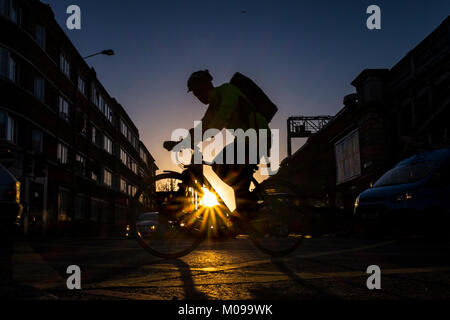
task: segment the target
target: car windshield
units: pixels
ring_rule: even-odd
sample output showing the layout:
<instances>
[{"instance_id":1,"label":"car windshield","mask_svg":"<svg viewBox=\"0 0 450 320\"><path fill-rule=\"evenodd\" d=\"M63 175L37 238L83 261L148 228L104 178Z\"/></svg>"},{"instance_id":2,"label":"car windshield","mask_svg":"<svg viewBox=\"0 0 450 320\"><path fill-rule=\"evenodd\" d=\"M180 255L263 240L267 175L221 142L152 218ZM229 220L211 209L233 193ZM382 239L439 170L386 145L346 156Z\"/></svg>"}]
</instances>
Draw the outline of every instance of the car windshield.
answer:
<instances>
[{"instance_id":1,"label":"car windshield","mask_svg":"<svg viewBox=\"0 0 450 320\"><path fill-rule=\"evenodd\" d=\"M420 180L428 176L437 163L437 161L427 161L419 163L410 163L403 165L395 167L384 174L381 178L377 180L373 187L379 187L393 185L406 184L415 182Z\"/></svg>"}]
</instances>

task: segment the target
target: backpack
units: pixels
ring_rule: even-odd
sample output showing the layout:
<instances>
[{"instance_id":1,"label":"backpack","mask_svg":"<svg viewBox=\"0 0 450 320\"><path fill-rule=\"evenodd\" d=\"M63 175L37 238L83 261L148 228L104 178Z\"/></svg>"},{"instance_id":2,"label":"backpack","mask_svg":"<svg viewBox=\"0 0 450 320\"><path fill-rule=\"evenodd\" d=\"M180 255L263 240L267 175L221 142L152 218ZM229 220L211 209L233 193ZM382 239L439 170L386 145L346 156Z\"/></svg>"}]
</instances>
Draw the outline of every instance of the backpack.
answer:
<instances>
[{"instance_id":1,"label":"backpack","mask_svg":"<svg viewBox=\"0 0 450 320\"><path fill-rule=\"evenodd\" d=\"M267 123L271 123L270 122L278 110L277 106L271 101L259 86L254 83L254 81L238 72L236 72L230 81L230 83L236 86L247 98L253 106L256 112L260 113L266 119Z\"/></svg>"}]
</instances>

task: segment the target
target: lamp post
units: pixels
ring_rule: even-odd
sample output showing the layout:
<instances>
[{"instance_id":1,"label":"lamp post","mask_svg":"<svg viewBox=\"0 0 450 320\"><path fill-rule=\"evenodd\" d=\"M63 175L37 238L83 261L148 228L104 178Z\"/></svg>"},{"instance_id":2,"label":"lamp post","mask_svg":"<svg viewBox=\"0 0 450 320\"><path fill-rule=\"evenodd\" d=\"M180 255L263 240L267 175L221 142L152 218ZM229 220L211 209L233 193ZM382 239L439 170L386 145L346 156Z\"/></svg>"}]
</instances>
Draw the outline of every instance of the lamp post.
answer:
<instances>
[{"instance_id":1,"label":"lamp post","mask_svg":"<svg viewBox=\"0 0 450 320\"><path fill-rule=\"evenodd\" d=\"M109 49L105 50L89 55L83 58L85 59L101 54L110 56L114 55L114 51L112 49Z\"/></svg>"}]
</instances>

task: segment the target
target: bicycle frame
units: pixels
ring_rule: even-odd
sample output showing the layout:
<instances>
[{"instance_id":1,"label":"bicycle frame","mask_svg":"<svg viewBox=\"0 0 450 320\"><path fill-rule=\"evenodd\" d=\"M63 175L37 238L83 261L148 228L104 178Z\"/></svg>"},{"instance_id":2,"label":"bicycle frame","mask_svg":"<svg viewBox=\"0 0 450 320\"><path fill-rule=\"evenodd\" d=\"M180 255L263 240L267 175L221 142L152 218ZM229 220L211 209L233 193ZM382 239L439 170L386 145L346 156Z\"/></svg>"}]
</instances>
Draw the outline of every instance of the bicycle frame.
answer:
<instances>
[{"instance_id":1,"label":"bicycle frame","mask_svg":"<svg viewBox=\"0 0 450 320\"><path fill-rule=\"evenodd\" d=\"M136 236L140 245L153 255L164 258L175 258L185 255L195 249L201 241L210 235L228 235L235 236L241 231L248 233L252 242L262 251L273 256L280 256L290 253L298 247L303 239L302 231L297 230L302 216L296 215L296 221L286 221L279 223L274 223L267 215L267 208L261 212L266 212L265 218L254 224L252 218L240 213L229 215L230 211L216 191L206 178L203 171L204 165L212 165L203 161L199 164L192 163L185 166L183 172L166 171L154 178L149 178L140 186L133 199L134 205L146 187L164 179L174 179L181 180L180 189L170 191L168 196L164 195L160 215L161 219L191 234L193 242L178 252L169 253L158 250L151 246L142 238L140 233L136 230ZM267 228L272 228L276 231L287 223L293 223L294 236L285 235L280 237L285 244L285 239L290 239L287 244L280 247L269 245L273 242L277 243L280 238L279 233L273 233ZM203 201L205 194L201 190L203 186L215 193L219 207L206 205ZM260 185L253 176L251 181L256 185L254 191L258 194L265 188L266 184ZM195 196L195 201L192 195L193 190L198 191L200 197L203 193L203 198ZM172 207L167 206L169 211L164 211L165 203L172 203ZM286 182L278 181L279 185L286 186ZM289 183L288 188L295 190L291 185ZM298 194L292 192L287 195ZM185 199L180 201L176 199Z\"/></svg>"},{"instance_id":2,"label":"bicycle frame","mask_svg":"<svg viewBox=\"0 0 450 320\"><path fill-rule=\"evenodd\" d=\"M198 146L195 146L192 154L190 164L183 166L183 170L181 174L186 181L182 181L187 185L192 186L196 185L201 187L197 188L199 189L204 185L209 190L214 192L220 199L223 202L219 195L212 185L209 182L204 175L203 166L212 166L212 163L208 163L202 160L202 164L195 164L194 160L194 156L195 152L200 152ZM259 183L253 176L251 180L254 185L256 191L259 187ZM169 170L164 170L165 173L176 172ZM146 185L152 183L151 179L144 184ZM139 188L137 192L139 194Z\"/></svg>"}]
</instances>

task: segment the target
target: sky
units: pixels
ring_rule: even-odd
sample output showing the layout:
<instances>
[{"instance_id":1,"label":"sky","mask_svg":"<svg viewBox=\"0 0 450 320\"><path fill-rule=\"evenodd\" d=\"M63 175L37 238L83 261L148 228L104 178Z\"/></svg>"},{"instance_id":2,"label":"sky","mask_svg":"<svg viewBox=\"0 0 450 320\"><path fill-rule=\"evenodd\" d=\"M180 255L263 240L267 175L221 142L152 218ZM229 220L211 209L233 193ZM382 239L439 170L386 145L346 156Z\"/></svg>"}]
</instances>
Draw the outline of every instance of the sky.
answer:
<instances>
[{"instance_id":1,"label":"sky","mask_svg":"<svg viewBox=\"0 0 450 320\"><path fill-rule=\"evenodd\" d=\"M450 13L450 0L406 1L350 1L284 1L248 0L210 1L96 0L41 0L51 6L58 22L83 56L110 48L116 52L114 56L96 56L86 61L95 68L99 79L112 97L116 98L123 106L140 131L140 138L146 145L161 170L178 168L170 162L170 155L162 146L163 141L169 140L174 128L192 128L194 120L200 120L207 108L187 92L186 81L192 72L207 68L213 76L215 86L227 82L238 71L252 78L268 95L280 109L269 126L280 130L280 160L286 156L286 119L293 115L334 115L341 109L344 96L355 91L350 83L364 68L390 68L438 26ZM66 25L66 8L73 3L81 8L81 30L67 30ZM368 30L366 8L374 3L381 8L381 30ZM294 149L305 141L294 141Z\"/></svg>"}]
</instances>

